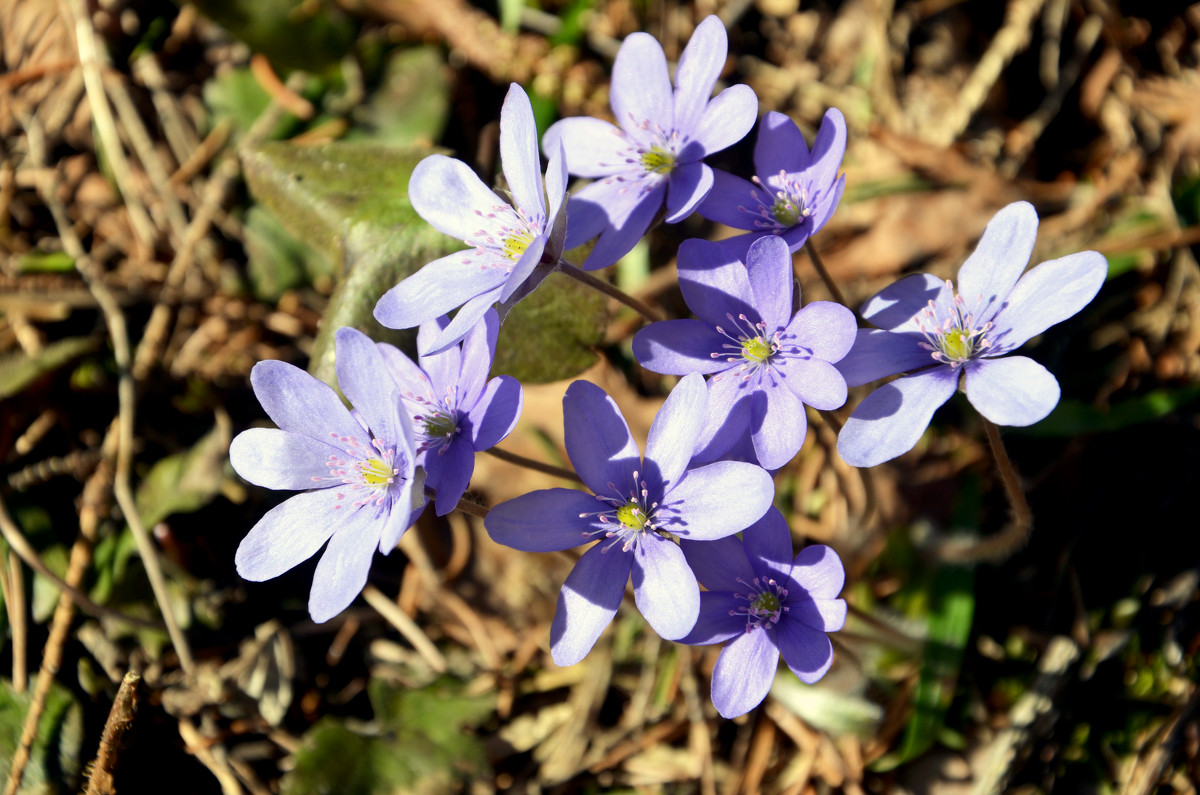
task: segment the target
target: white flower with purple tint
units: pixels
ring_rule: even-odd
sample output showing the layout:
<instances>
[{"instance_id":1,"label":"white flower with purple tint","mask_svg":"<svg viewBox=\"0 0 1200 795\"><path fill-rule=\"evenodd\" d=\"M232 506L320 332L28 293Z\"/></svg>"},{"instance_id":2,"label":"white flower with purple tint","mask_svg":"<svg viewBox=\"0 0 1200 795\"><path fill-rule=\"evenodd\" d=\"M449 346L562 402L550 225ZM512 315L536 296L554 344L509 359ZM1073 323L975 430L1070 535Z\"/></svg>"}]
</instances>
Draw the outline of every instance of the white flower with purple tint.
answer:
<instances>
[{"instance_id":1,"label":"white flower with purple tint","mask_svg":"<svg viewBox=\"0 0 1200 795\"><path fill-rule=\"evenodd\" d=\"M238 573L247 580L262 581L279 576L326 547L315 570L308 608L314 621L324 622L348 606L365 585L375 549L389 553L426 503L418 474L411 426L401 411L400 396L374 343L355 329L343 328L336 333L336 370L340 387L355 407L353 415L329 386L296 367L280 361L262 361L252 369L251 380L256 396L278 429L250 429L239 434L232 442L229 459L240 476L253 484L272 489L304 490L266 513L239 545L235 559Z\"/></svg>"},{"instance_id":2,"label":"white flower with purple tint","mask_svg":"<svg viewBox=\"0 0 1200 795\"><path fill-rule=\"evenodd\" d=\"M851 387L897 373L912 373L876 389L857 407L839 435L838 450L845 461L855 466L874 466L911 450L927 427L934 412L960 388L983 417L998 425L1027 426L1044 419L1057 404L1061 393L1057 380L1041 365L1025 356L1007 356L1031 338L1077 313L1095 297L1107 275L1106 259L1095 251L1085 251L1040 264L1022 275L1033 249L1038 225L1037 213L1029 203L1017 202L1004 207L989 223L977 247L960 269L957 293L952 285L928 274L912 275L884 289L864 305L862 315L879 329L861 330L852 352L837 365Z\"/></svg>"},{"instance_id":3,"label":"white flower with purple tint","mask_svg":"<svg viewBox=\"0 0 1200 795\"><path fill-rule=\"evenodd\" d=\"M789 117L777 112L768 112L760 123L754 158L757 175L750 181L716 169L713 189L696 210L706 218L749 233L719 241L732 253L743 260L750 244L764 235L775 235L785 239L791 251L796 251L828 221L837 206L845 186L845 177L838 177L846 147L846 125L841 112L833 107L826 113L810 153L800 129Z\"/></svg>"},{"instance_id":4,"label":"white flower with purple tint","mask_svg":"<svg viewBox=\"0 0 1200 795\"><path fill-rule=\"evenodd\" d=\"M768 236L750 246L745 265L717 244L695 239L683 242L678 255L679 283L685 300L697 319L670 320L651 324L638 332L633 341L634 356L646 369L665 374L703 373L709 375L707 418L701 446L701 460L714 460L749 436L758 462L770 471L784 466L800 450L806 435L805 404L828 411L845 404L847 384L833 364L846 355L855 341L856 325L852 312L837 303L816 301L795 312L793 305L793 275L788 244L780 237Z\"/></svg>"},{"instance_id":5,"label":"white flower with purple tint","mask_svg":"<svg viewBox=\"0 0 1200 795\"><path fill-rule=\"evenodd\" d=\"M706 390L700 375L684 377L667 398L651 426L644 459L616 403L596 385L576 380L564 395L565 448L579 476L594 495L581 490L562 488L534 491L498 505L490 510L484 526L495 541L522 551L546 552L563 550L594 541L599 542L583 553L562 587L551 632L551 653L556 664L566 666L582 661L615 614L632 575L635 603L652 628L665 639L683 638L695 625L701 598L696 579L675 539L712 540L738 533L761 517L773 501L774 485L767 471L752 464L726 461L688 470L705 412Z\"/></svg>"},{"instance_id":6,"label":"white flower with purple tint","mask_svg":"<svg viewBox=\"0 0 1200 795\"><path fill-rule=\"evenodd\" d=\"M570 174L597 179L573 195L570 204L571 223L566 248L571 248L599 234L599 239L584 265L588 271L608 266L632 249L648 229L665 202L667 223L675 223L690 215L713 187L713 171L700 160L743 139L757 118L757 98L747 85L731 86L710 100L713 88L725 64L728 44L724 25L712 15L699 24L681 56L672 86L662 46L647 33L634 33L625 39L614 61L610 102L619 127L595 118L579 117L560 120L547 131L543 142L550 152L562 146Z\"/></svg>"},{"instance_id":7,"label":"white flower with purple tint","mask_svg":"<svg viewBox=\"0 0 1200 795\"><path fill-rule=\"evenodd\" d=\"M466 334L461 345L453 345L437 353L420 356L418 365L393 346L378 344L386 365L399 386L404 409L411 418L415 436L417 463L426 471L426 486L436 489L435 507L438 515L445 515L454 509L469 485L474 469L475 453L493 447L512 431L521 413L524 392L517 380L506 374L487 380L494 356L499 324L498 314L490 308L477 325ZM440 333L450 321L444 317L422 324L418 337L418 348Z\"/></svg>"},{"instance_id":8,"label":"white flower with purple tint","mask_svg":"<svg viewBox=\"0 0 1200 795\"><path fill-rule=\"evenodd\" d=\"M511 85L501 112L500 131L501 162L513 204L504 201L485 185L465 162L434 154L419 162L409 181L409 197L415 212L440 231L473 247L429 263L385 294L374 309L377 321L390 328L412 328L461 307L450 324L426 343L421 353L435 353L459 342L492 305L499 302L506 310L530 292L556 267L565 233L564 202L567 178L561 149L551 146L544 193L535 123L529 99L518 85Z\"/></svg>"},{"instance_id":9,"label":"white flower with purple tint","mask_svg":"<svg viewBox=\"0 0 1200 795\"><path fill-rule=\"evenodd\" d=\"M844 568L837 553L825 545L810 545L793 557L790 531L781 513L772 507L762 519L744 532L742 540L732 537L710 542L682 542L686 560L706 590L701 595L700 615L693 630L679 642L694 645L726 643L713 670L711 694L714 705L723 717L735 718L758 706L770 690L781 654L789 669L807 685L818 681L832 665L832 645L826 633L842 629L848 605L838 596L844 584Z\"/></svg>"}]
</instances>

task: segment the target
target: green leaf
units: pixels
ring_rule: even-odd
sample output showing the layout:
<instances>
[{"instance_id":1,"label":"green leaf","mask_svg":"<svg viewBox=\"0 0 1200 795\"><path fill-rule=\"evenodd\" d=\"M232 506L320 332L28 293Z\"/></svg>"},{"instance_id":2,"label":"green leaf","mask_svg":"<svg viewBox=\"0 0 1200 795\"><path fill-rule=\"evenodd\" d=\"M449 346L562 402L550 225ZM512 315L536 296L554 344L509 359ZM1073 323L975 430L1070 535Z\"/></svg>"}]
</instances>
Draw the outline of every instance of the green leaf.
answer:
<instances>
[{"instance_id":1,"label":"green leaf","mask_svg":"<svg viewBox=\"0 0 1200 795\"><path fill-rule=\"evenodd\" d=\"M172 514L193 512L208 504L218 493L224 478L224 467L231 439L231 422L227 414L218 413L215 427L187 451L169 456L157 461L138 486L136 500L139 515L146 527L151 527Z\"/></svg>"},{"instance_id":2,"label":"green leaf","mask_svg":"<svg viewBox=\"0 0 1200 795\"><path fill-rule=\"evenodd\" d=\"M54 273L71 272L75 270L75 259L64 252L41 252L33 251L18 256L16 262L18 273Z\"/></svg>"},{"instance_id":3,"label":"green leaf","mask_svg":"<svg viewBox=\"0 0 1200 795\"><path fill-rule=\"evenodd\" d=\"M523 0L498 0L498 6L501 28L505 31L512 33L516 32L520 25L521 12L525 4Z\"/></svg>"},{"instance_id":4,"label":"green leaf","mask_svg":"<svg viewBox=\"0 0 1200 795\"><path fill-rule=\"evenodd\" d=\"M320 278L333 279L333 265L327 257L298 240L288 232L272 213L257 204L249 208L244 226L247 254L247 271L254 295L262 301L276 302L288 290L305 285L310 285Z\"/></svg>"},{"instance_id":5,"label":"green leaf","mask_svg":"<svg viewBox=\"0 0 1200 795\"><path fill-rule=\"evenodd\" d=\"M433 45L404 49L395 49L388 54L379 86L371 94L367 102L354 109L352 116L355 125L345 140L373 140L395 146L427 145L440 138L448 118L450 107L450 92L449 71L439 47Z\"/></svg>"},{"instance_id":6,"label":"green leaf","mask_svg":"<svg viewBox=\"0 0 1200 795\"><path fill-rule=\"evenodd\" d=\"M604 341L604 330L607 320L606 297L583 284L556 272L510 312L500 330L493 373L512 375L523 383L544 383L571 378L591 366L596 362L595 349Z\"/></svg>"},{"instance_id":7,"label":"green leaf","mask_svg":"<svg viewBox=\"0 0 1200 795\"><path fill-rule=\"evenodd\" d=\"M45 795L78 791L79 785L77 778L81 769L80 755L83 737L82 709L68 690L56 682L52 682L39 723L30 759L24 771L21 787L16 791L21 795ZM34 681L24 693L17 693L9 680L0 680L0 779L7 779L30 704Z\"/></svg>"},{"instance_id":8,"label":"green leaf","mask_svg":"<svg viewBox=\"0 0 1200 795\"><path fill-rule=\"evenodd\" d=\"M1172 389L1158 389L1117 403L1104 410L1079 400L1065 399L1041 422L1029 427L1005 429L1012 432L1035 437L1071 437L1086 433L1097 433L1117 430L1131 426L1160 419L1181 409L1186 405L1200 398L1200 383Z\"/></svg>"},{"instance_id":9,"label":"green leaf","mask_svg":"<svg viewBox=\"0 0 1200 795\"><path fill-rule=\"evenodd\" d=\"M0 399L11 397L19 393L28 385L42 375L53 371L74 359L97 348L100 341L94 337L72 337L48 344L35 356L29 356L23 350L0 356Z\"/></svg>"},{"instance_id":10,"label":"green leaf","mask_svg":"<svg viewBox=\"0 0 1200 795\"><path fill-rule=\"evenodd\" d=\"M195 6L256 52L265 54L275 68L286 70L299 69L317 74L335 66L350 52L357 34L357 23L333 0L197 0Z\"/></svg>"},{"instance_id":11,"label":"green leaf","mask_svg":"<svg viewBox=\"0 0 1200 795\"><path fill-rule=\"evenodd\" d=\"M231 69L206 82L202 90L204 101L212 116L214 127L219 123L231 124L239 134L248 131L270 103L271 97L247 67ZM296 127L300 120L285 112L273 127L267 131L265 137L271 139L283 137Z\"/></svg>"}]
</instances>

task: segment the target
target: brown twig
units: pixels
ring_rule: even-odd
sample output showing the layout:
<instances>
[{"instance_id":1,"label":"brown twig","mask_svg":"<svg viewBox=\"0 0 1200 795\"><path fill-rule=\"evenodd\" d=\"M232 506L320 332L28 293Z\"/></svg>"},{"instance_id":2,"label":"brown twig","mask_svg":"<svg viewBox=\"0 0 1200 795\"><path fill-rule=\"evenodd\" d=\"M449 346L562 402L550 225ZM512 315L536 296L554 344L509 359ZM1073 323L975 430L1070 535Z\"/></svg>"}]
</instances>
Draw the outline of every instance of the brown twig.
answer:
<instances>
[{"instance_id":1,"label":"brown twig","mask_svg":"<svg viewBox=\"0 0 1200 795\"><path fill-rule=\"evenodd\" d=\"M580 477L571 470L540 462L497 448L492 448L483 452L500 460L535 471L572 481L582 483Z\"/></svg>"},{"instance_id":2,"label":"brown twig","mask_svg":"<svg viewBox=\"0 0 1200 795\"><path fill-rule=\"evenodd\" d=\"M408 641L427 664L438 674L447 671L447 661L441 653L420 628L397 604L372 585L368 584L363 591L363 598Z\"/></svg>"},{"instance_id":3,"label":"brown twig","mask_svg":"<svg viewBox=\"0 0 1200 795\"><path fill-rule=\"evenodd\" d=\"M137 686L142 677L135 672L131 671L125 674L111 708L100 739L99 749L88 779L86 795L112 795L116 792L113 774L115 770L119 748L124 734L132 723L137 707Z\"/></svg>"}]
</instances>

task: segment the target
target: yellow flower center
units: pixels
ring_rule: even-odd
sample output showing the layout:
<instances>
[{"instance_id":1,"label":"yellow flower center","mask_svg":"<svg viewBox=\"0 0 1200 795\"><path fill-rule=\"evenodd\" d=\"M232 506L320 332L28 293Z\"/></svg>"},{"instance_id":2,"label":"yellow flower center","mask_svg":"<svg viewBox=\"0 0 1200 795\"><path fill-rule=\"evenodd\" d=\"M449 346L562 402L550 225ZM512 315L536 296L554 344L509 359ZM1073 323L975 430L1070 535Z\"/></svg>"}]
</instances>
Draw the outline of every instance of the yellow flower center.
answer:
<instances>
[{"instance_id":1,"label":"yellow flower center","mask_svg":"<svg viewBox=\"0 0 1200 795\"><path fill-rule=\"evenodd\" d=\"M366 485L375 486L382 486L392 482L395 472L392 468L379 459L368 459L360 465L360 473L363 481Z\"/></svg>"},{"instance_id":2,"label":"yellow flower center","mask_svg":"<svg viewBox=\"0 0 1200 795\"><path fill-rule=\"evenodd\" d=\"M645 528L647 520L646 515L637 503L629 502L617 509L617 518L623 526L631 530L639 531Z\"/></svg>"},{"instance_id":3,"label":"yellow flower center","mask_svg":"<svg viewBox=\"0 0 1200 795\"><path fill-rule=\"evenodd\" d=\"M646 172L657 174L667 174L671 172L675 163L675 154L665 150L658 146L654 146L641 154L641 162Z\"/></svg>"},{"instance_id":4,"label":"yellow flower center","mask_svg":"<svg viewBox=\"0 0 1200 795\"><path fill-rule=\"evenodd\" d=\"M760 364L766 362L773 352L772 346L765 340L761 337L754 337L742 341L742 355L746 359Z\"/></svg>"},{"instance_id":5,"label":"yellow flower center","mask_svg":"<svg viewBox=\"0 0 1200 795\"><path fill-rule=\"evenodd\" d=\"M502 249L504 256L512 261L518 261L524 253L533 242L533 236L527 231L512 233L504 239Z\"/></svg>"}]
</instances>

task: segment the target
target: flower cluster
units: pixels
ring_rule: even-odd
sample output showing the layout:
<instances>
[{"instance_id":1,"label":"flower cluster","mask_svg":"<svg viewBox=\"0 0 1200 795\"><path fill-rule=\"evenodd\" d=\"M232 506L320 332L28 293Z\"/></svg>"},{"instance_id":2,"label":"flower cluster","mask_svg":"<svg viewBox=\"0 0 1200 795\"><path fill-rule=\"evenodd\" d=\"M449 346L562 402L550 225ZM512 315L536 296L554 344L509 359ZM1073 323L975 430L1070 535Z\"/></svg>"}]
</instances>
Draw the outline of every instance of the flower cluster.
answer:
<instances>
[{"instance_id":1,"label":"flower cluster","mask_svg":"<svg viewBox=\"0 0 1200 795\"><path fill-rule=\"evenodd\" d=\"M243 541L236 555L237 571L249 581L274 577L325 548L314 574L309 610L321 622L345 608L365 585L375 548L387 554L423 509L428 489L438 516L454 510L471 484L476 455L512 432L522 408L522 385L506 374L488 379L505 313L557 269L570 270L563 253L592 241L582 269L603 269L628 252L657 221L676 223L696 212L744 233L717 242L689 239L677 251L679 286L692 317L650 323L632 338L633 357L646 370L677 377L641 448L613 399L592 382L573 382L562 399L565 449L584 489L557 488L527 493L491 508L483 524L493 540L518 550L543 553L588 545L562 586L550 635L551 656L558 665L576 664L589 653L619 608L630 580L636 607L659 636L689 644L725 644L712 675L712 700L721 716L740 716L766 698L780 661L807 684L822 678L834 660L830 638L846 621L843 565L834 549L816 544L794 553L791 529L774 503L773 472L789 465L805 444L808 409L827 413L844 407L849 388L900 374L859 402L840 432L837 449L851 466L874 466L913 448L936 410L958 390L992 424L1025 426L1046 417L1059 400L1059 384L1043 366L1014 352L1031 338L1076 313L1096 295L1107 273L1103 256L1087 251L1044 263L1024 274L1039 222L1033 207L1021 201L999 210L953 284L921 273L888 286L862 306L863 329L850 308L829 301L800 302L792 256L829 221L843 194L847 123L837 109L828 110L810 150L798 126L783 114L768 112L759 125L751 178L713 170L703 158L742 140L757 120L757 99L747 86L735 85L711 96L726 64L727 38L719 19L701 21L671 77L662 48L646 33L627 37L613 65L611 99L616 124L592 118L564 118L548 128L541 146L550 155L543 174L531 102L516 84L509 89L500 117L500 150L507 200L483 183L466 163L439 154L428 157L413 171L408 196L421 217L468 248L428 264L381 296L374 314L386 327L419 328L416 359L347 327L336 332L337 378L351 411L331 388L285 362L261 362L252 373L253 389L278 429L250 429L234 439L230 459L240 476L262 487L303 491L267 513ZM568 196L568 174L593 180Z\"/></svg>"}]
</instances>

